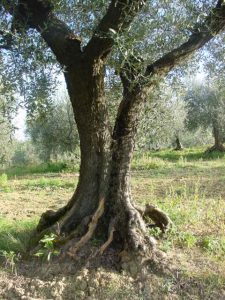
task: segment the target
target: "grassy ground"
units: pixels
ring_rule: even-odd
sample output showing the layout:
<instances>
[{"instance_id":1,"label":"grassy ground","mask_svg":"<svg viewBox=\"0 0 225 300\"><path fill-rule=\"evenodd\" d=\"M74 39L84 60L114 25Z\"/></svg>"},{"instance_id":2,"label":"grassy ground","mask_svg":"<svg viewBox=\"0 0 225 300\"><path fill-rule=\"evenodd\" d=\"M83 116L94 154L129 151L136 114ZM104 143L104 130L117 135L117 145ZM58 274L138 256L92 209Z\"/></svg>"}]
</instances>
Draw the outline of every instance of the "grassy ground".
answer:
<instances>
[{"instance_id":1,"label":"grassy ground","mask_svg":"<svg viewBox=\"0 0 225 300\"><path fill-rule=\"evenodd\" d=\"M175 226L163 239L159 238L159 232L151 229L151 233L159 239L159 247L166 252L177 275L166 277L151 277L151 290L147 286L140 291L135 282L128 284L127 280L133 280L119 274L109 273L102 275L109 277L112 285L110 291L105 286L96 299L150 299L150 293L152 299L225 299L225 185L225 157L219 153L206 156L201 149L190 149L177 152L171 151L161 151L143 154L136 154L133 161L132 170L132 188L134 199L140 204L151 203L156 204L169 214ZM15 272L15 267L19 252L24 252L30 236L41 213L47 209L57 209L66 203L71 195L77 183L78 176L64 171L60 173L32 174L31 168L29 172L8 173L9 179L4 174L0 178L0 249L3 257L2 261L6 264L10 272ZM69 296L62 296L63 299L88 299L87 295L80 293L78 298L73 298ZM42 299L48 299L46 295L38 296ZM2 274L9 280L4 270ZM133 298L127 295L133 294ZM73 289L72 283L69 288Z\"/></svg>"}]
</instances>

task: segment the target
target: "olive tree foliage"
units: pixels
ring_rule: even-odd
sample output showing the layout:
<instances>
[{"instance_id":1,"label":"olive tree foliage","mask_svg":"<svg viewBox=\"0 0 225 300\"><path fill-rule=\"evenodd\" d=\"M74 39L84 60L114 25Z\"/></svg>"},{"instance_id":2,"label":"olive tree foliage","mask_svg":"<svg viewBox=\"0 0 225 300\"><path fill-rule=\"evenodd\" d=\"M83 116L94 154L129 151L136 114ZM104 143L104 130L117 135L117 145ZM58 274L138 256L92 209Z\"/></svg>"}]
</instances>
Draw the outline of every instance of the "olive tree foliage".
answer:
<instances>
[{"instance_id":1,"label":"olive tree foliage","mask_svg":"<svg viewBox=\"0 0 225 300\"><path fill-rule=\"evenodd\" d=\"M72 107L67 94L66 91L57 94L53 97L57 99L49 101L51 104L47 110L44 115L36 114L36 117L30 117L27 121L27 133L30 137L33 144L41 160L49 161L52 159L57 159L59 155L66 154L71 155L75 152L79 145L79 138L75 123Z\"/></svg>"},{"instance_id":2,"label":"olive tree foliage","mask_svg":"<svg viewBox=\"0 0 225 300\"><path fill-rule=\"evenodd\" d=\"M139 127L138 138L137 142L138 148L146 150L158 150L162 148L171 147L175 141L178 137L182 139L182 137L185 131L185 123L187 112L185 102L184 102L181 90L169 87L168 83L162 85L160 92L156 91L152 97L152 101L147 102L145 109L144 117L142 118L141 123Z\"/></svg>"},{"instance_id":3,"label":"olive tree foliage","mask_svg":"<svg viewBox=\"0 0 225 300\"><path fill-rule=\"evenodd\" d=\"M12 150L13 136L15 128L12 121L16 108L15 106L14 99L11 92L10 85L6 88L0 82L0 166L2 167L9 163L12 154Z\"/></svg>"},{"instance_id":4,"label":"olive tree foliage","mask_svg":"<svg viewBox=\"0 0 225 300\"><path fill-rule=\"evenodd\" d=\"M4 166L8 165L11 159L12 153L12 145L13 141L12 138L13 136L11 124L9 124L7 120L4 120L4 122L1 122L0 125L0 167L4 167Z\"/></svg>"},{"instance_id":5,"label":"olive tree foliage","mask_svg":"<svg viewBox=\"0 0 225 300\"><path fill-rule=\"evenodd\" d=\"M67 254L74 257L90 239L100 233L104 241L98 253L103 253L113 240L121 250L127 249L133 258L141 254L147 256L152 255L154 240L150 238L142 216L135 207L130 188L130 167L136 139L137 128L145 108L146 101L153 101L151 96L168 75L182 74L182 70L174 69L182 63L187 62L194 53L205 45L225 28L225 8L222 1L205 0L157 1L131 0L92 1L8 0L1 0L2 49L13 48L9 55L4 55L3 63L9 67L4 69L7 77L12 77L22 92L27 90L25 103L29 111L35 101L36 108L47 97L32 96L38 89L32 87L33 81L40 78L35 74L41 74L48 80L52 78L46 74L53 74L61 69L64 74L80 138L81 163L78 187L68 203L56 212L48 211L42 217L37 228L40 235L44 232L57 230L62 238L72 239L72 246L67 249ZM116 85L108 83L113 69L115 73L114 83L120 82L120 98L114 121L108 118L111 101L117 101L117 97L108 97ZM10 75L15 67L17 61L14 77Z\"/></svg>"},{"instance_id":6,"label":"olive tree foliage","mask_svg":"<svg viewBox=\"0 0 225 300\"><path fill-rule=\"evenodd\" d=\"M201 127L205 129L211 129L215 142L215 143L211 150L216 150L225 151L222 144L224 140L225 136L225 95L224 80L217 77L215 78L210 78L210 80L199 83L197 82L192 84L185 97L185 102L187 103L188 111L187 121L187 125L190 130L195 130Z\"/></svg>"},{"instance_id":7,"label":"olive tree foliage","mask_svg":"<svg viewBox=\"0 0 225 300\"><path fill-rule=\"evenodd\" d=\"M184 0L180 1L170 1L164 0L159 3L157 1L147 2L142 10L129 26L128 30L123 35L116 33L113 29L108 33L114 40L115 46L111 54L108 59L106 67L106 78L112 76L117 77L117 84L120 80L118 76L121 67L126 59L132 55L141 58L142 62L141 64L143 69L149 64L159 58L164 54L185 41L188 36L194 31L193 24L202 24L207 13L209 13L214 1L189 1ZM6 85L10 82L15 90L24 96L24 103L27 109L32 112L38 107L39 103L50 97L37 97L36 93L41 84L44 89L43 81L46 80L45 92L49 95L53 94L58 83L57 78L58 74L64 71L63 66L59 64L41 36L23 20L23 24L17 24L13 15L8 13L14 5L14 14L17 14L16 5L16 1L1 0L0 17L0 40L1 64L8 67L2 69L1 72L4 76ZM64 1L54 1L53 9L56 15L70 26L72 31L76 32L77 36L82 36L81 43L84 48L91 37L95 28L100 21L107 9L108 0L86 1L62 0ZM43 103L41 103L39 109L43 109ZM117 76L113 74L115 69ZM114 84L110 86L114 88Z\"/></svg>"},{"instance_id":8,"label":"olive tree foliage","mask_svg":"<svg viewBox=\"0 0 225 300\"><path fill-rule=\"evenodd\" d=\"M29 165L36 165L41 162L40 161L37 156L35 152L35 148L33 146L30 141L20 141L14 140L13 142L12 154L9 163L10 166L15 167L23 167Z\"/></svg>"}]
</instances>

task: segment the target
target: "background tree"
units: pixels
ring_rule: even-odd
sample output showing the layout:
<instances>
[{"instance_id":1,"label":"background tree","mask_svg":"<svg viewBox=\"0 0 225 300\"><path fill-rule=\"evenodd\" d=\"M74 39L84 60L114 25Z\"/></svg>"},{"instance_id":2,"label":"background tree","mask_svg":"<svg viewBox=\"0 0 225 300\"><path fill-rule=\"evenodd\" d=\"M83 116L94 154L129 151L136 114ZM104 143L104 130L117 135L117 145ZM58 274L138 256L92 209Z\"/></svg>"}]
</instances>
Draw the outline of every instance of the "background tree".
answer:
<instances>
[{"instance_id":1,"label":"background tree","mask_svg":"<svg viewBox=\"0 0 225 300\"><path fill-rule=\"evenodd\" d=\"M140 214L135 208L130 191L130 165L134 148L137 128L145 102L152 91L157 90L157 83L163 80L174 67L185 61L197 50L207 43L225 27L225 8L219 0L215 8L211 7L211 1L204 6L205 1L183 1L176 6L172 2L164 1L159 3L140 0L112 0L107 8L108 1L97 1L98 5L103 7L97 13L89 8L87 15L91 21L91 31L82 29L90 22L82 23L77 20L81 17L72 10L75 22L69 22L71 14L63 19L64 8L74 8L78 6L66 1L54 7L52 1L32 0L21 0L17 2L11 1L1 1L2 11L7 15L4 20L8 23L4 26L9 31L16 34L15 39L27 31L27 35L30 40L28 45L34 48L38 43L33 41L38 32L54 54L58 63L62 66L80 138L81 160L79 183L75 192L68 204L57 212L46 212L42 217L38 227L38 231L60 229L60 233L72 237L78 226L84 230L85 234L80 240L69 248L68 253L73 257L96 232L103 232L102 236L106 241L101 248L100 252L106 249L115 236L121 248L128 247L131 253L136 254L142 252L147 254L152 244L147 233L144 222ZM104 82L109 55L117 60L117 71L120 76L123 92L113 129L110 129L107 108L107 100L105 96ZM200 6L202 11L208 12L208 16L199 17L199 10ZM177 28L177 20L184 20L181 29ZM187 23L196 24L189 30L185 30ZM82 24L80 30L73 24ZM143 58L137 57L136 53L143 54ZM143 43L139 43L141 37L145 36ZM83 43L80 37L84 31L84 38ZM150 56L146 58L146 54L149 49ZM160 37L165 28L166 34ZM26 63L30 61L26 55ZM145 34L140 36L140 30ZM133 40L133 47L129 46Z\"/></svg>"},{"instance_id":2,"label":"background tree","mask_svg":"<svg viewBox=\"0 0 225 300\"><path fill-rule=\"evenodd\" d=\"M185 101L187 102L188 110L188 116L187 120L189 129L194 130L200 127L207 129L207 128L211 128L214 139L214 146L207 151L225 151L223 144L225 133L225 126L224 122L225 114L225 91L223 82L216 79L211 78L210 82L205 82L201 84L196 83L192 85L192 89L188 91Z\"/></svg>"},{"instance_id":3,"label":"background tree","mask_svg":"<svg viewBox=\"0 0 225 300\"><path fill-rule=\"evenodd\" d=\"M30 141L26 141L22 142L23 141L18 141L14 140L14 142L12 146L11 147L12 151L11 149L12 156L11 154L10 164L14 167L23 167L29 165L34 165L38 163L39 161L34 148ZM10 148L9 146L8 149Z\"/></svg>"},{"instance_id":4,"label":"background tree","mask_svg":"<svg viewBox=\"0 0 225 300\"><path fill-rule=\"evenodd\" d=\"M0 139L1 143L0 152L0 165L3 167L7 165L11 159L12 151L13 138L15 127L12 121L14 113L15 115L16 108L14 100L14 98L12 95L12 91L9 84L6 89L0 82Z\"/></svg>"},{"instance_id":5,"label":"background tree","mask_svg":"<svg viewBox=\"0 0 225 300\"><path fill-rule=\"evenodd\" d=\"M154 149L158 150L159 149L169 147L175 143L176 139L181 137L184 133L185 125L186 113L187 115L185 104L183 100L181 92L169 87L167 84L163 84L163 87L155 92L151 97L151 101L146 102L145 111L139 127L137 138L137 144L138 148L147 150Z\"/></svg>"},{"instance_id":6,"label":"background tree","mask_svg":"<svg viewBox=\"0 0 225 300\"><path fill-rule=\"evenodd\" d=\"M75 152L76 149L79 145L79 139L76 127L71 104L69 100L68 96L66 92L56 95L57 99L51 106L44 116L36 115L36 117L30 118L27 122L27 133L31 138L31 140L36 149L39 154L41 159L45 161L49 161L53 159L57 160L58 156L64 154L69 153L70 155Z\"/></svg>"}]
</instances>

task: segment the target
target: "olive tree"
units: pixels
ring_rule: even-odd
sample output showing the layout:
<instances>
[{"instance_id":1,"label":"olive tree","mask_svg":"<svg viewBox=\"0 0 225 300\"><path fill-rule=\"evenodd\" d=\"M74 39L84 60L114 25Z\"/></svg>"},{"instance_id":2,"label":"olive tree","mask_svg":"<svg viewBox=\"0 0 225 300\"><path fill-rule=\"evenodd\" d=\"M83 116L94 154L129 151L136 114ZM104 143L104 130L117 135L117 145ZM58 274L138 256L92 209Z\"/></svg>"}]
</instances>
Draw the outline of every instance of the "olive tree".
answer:
<instances>
[{"instance_id":1,"label":"olive tree","mask_svg":"<svg viewBox=\"0 0 225 300\"><path fill-rule=\"evenodd\" d=\"M140 123L137 138L137 143L139 148L147 150L153 149L158 150L161 148L169 147L182 137L185 130L185 122L187 113L186 106L181 91L171 88L168 84L164 84L161 89L157 90L151 97L151 101L148 101L145 106L144 114Z\"/></svg>"},{"instance_id":2,"label":"olive tree","mask_svg":"<svg viewBox=\"0 0 225 300\"><path fill-rule=\"evenodd\" d=\"M224 82L218 78L211 78L209 82L205 82L201 84L194 84L188 92L185 98L188 107L188 111L187 124L189 129L193 130L197 129L201 127L206 129L211 128L214 139L214 146L207 150L210 151L225 151L223 144L224 139L225 135L225 126L224 122L225 116L225 95Z\"/></svg>"},{"instance_id":3,"label":"olive tree","mask_svg":"<svg viewBox=\"0 0 225 300\"><path fill-rule=\"evenodd\" d=\"M38 114L34 117L29 117L27 121L27 133L30 137L33 144L37 152L42 160L49 161L53 158L57 160L58 155L61 155L67 153L73 153L79 145L79 139L73 115L72 107L67 94L65 93L59 93L55 96L57 99L53 102L45 113L45 115L40 115Z\"/></svg>"},{"instance_id":4,"label":"olive tree","mask_svg":"<svg viewBox=\"0 0 225 300\"><path fill-rule=\"evenodd\" d=\"M130 253L148 255L152 250L153 243L149 236L142 216L136 209L131 195L130 182L130 166L135 144L137 129L145 103L151 93L173 68L190 59L194 52L202 47L212 39L225 28L225 7L222 1L218 1L213 8L213 1L207 2L206 8L207 16L202 16L193 24L191 14L187 11L190 5L194 16L199 15L199 4L204 10L206 1L177 1L177 12L173 2L163 1L162 5L156 1L132 0L91 1L88 12L86 11L86 22L79 22L79 17L73 7L77 7L73 1L56 1L56 8L53 1L47 0L21 0L17 1L7 0L0 0L1 9L12 15L11 30L18 35L23 31L28 37L40 35L46 43L48 49L46 53L53 52L58 63L62 67L79 134L81 155L80 174L78 185L68 204L55 212L49 211L43 214L37 229L40 232L57 229L61 234L69 239L75 236L78 228L84 228L84 234L77 243L72 243L68 252L71 256L75 256L91 237L100 232L105 240L100 252L104 251L114 239L120 249L126 247ZM106 67L110 59L117 61L116 71L119 76L122 86L121 98L113 128L109 127L108 112L108 100L105 96L105 79L107 75ZM191 30L178 30L176 20L185 14L186 26L192 26ZM75 22L71 21L69 14L63 19L64 8L72 11ZM129 45L132 51L124 51L123 43ZM138 57L137 53L146 53L149 49L149 56ZM94 20L91 32L87 24ZM145 38L139 36L141 29L144 33ZM160 37L165 30L164 41ZM37 43L33 43L32 49L36 49ZM171 8L170 15L166 14L168 8ZM79 35L84 32L84 41ZM98 10L91 9L97 4ZM168 28L168 21L173 25ZM82 6L82 2L78 1L78 5ZM161 23L157 22L161 17ZM75 26L76 21L79 26Z\"/></svg>"},{"instance_id":5,"label":"olive tree","mask_svg":"<svg viewBox=\"0 0 225 300\"><path fill-rule=\"evenodd\" d=\"M13 138L15 127L13 124L12 120L16 110L13 99L12 92L10 88L6 89L4 87L1 83L0 86L0 138L1 142L0 147L0 166L3 167L9 164L12 154L13 150L12 148Z\"/></svg>"}]
</instances>

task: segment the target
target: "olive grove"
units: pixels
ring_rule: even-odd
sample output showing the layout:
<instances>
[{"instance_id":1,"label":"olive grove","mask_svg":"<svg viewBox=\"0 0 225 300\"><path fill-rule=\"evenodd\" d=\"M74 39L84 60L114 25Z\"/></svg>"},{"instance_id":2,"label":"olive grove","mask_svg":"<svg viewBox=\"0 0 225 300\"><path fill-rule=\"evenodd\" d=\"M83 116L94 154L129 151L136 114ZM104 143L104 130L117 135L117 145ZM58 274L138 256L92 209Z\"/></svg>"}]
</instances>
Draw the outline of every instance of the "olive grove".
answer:
<instances>
[{"instance_id":1,"label":"olive grove","mask_svg":"<svg viewBox=\"0 0 225 300\"><path fill-rule=\"evenodd\" d=\"M48 211L43 214L37 228L39 234L51 230L58 230L62 236L66 236L68 240L76 238L67 252L73 257L96 234L100 234L104 242L99 252L103 252L113 241L121 249L126 248L131 253L149 255L154 244L148 233L144 220L135 207L130 188L130 166L135 145L137 130L146 101L150 101L152 93L160 88L160 83L179 65L188 61L196 51L215 38L225 27L225 6L222 1L154 1L136 0L86 1L0 0L0 6L2 18L1 25L1 54L2 62L8 67L6 76L10 77L10 72L14 69L14 81L19 83L21 92L26 85L28 95L27 108L32 110L37 89L31 77L26 81L33 69L37 71L44 66L54 73L57 67L63 71L79 135L81 156L80 173L78 185L68 204L57 211ZM106 96L110 93L108 81L113 76L115 81L120 83L120 98L114 123L109 118L110 97ZM50 86L47 81L44 91L50 94ZM23 49L19 56L14 54ZM40 107L45 107L42 102Z\"/></svg>"}]
</instances>

